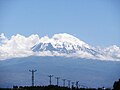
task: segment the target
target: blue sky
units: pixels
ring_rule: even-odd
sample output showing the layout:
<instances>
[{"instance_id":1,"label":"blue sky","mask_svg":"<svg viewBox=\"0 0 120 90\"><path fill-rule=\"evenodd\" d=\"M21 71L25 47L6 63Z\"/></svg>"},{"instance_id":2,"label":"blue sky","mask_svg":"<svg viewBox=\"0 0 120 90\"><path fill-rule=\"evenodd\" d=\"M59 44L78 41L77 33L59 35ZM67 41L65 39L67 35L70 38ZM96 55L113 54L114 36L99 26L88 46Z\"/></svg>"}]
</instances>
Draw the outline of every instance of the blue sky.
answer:
<instances>
[{"instance_id":1,"label":"blue sky","mask_svg":"<svg viewBox=\"0 0 120 90\"><path fill-rule=\"evenodd\" d=\"M7 37L9 37L18 33L22 35L28 36L32 34L37 34L40 36L48 35L51 36L54 34L59 33L63 33L63 32L71 34L86 42L91 45L96 46L102 46L102 47L111 45L115 44L119 46L120 46L120 1L118 0L0 0L0 33L4 33Z\"/></svg>"}]
</instances>

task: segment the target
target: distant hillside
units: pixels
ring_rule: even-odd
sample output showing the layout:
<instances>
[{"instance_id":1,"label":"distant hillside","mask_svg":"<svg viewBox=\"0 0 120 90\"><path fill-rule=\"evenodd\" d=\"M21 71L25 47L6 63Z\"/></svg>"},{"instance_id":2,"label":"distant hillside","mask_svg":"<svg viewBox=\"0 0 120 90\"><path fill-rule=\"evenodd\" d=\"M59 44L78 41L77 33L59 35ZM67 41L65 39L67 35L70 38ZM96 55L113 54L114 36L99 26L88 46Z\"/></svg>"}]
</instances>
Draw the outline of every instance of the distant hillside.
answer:
<instances>
[{"instance_id":1,"label":"distant hillside","mask_svg":"<svg viewBox=\"0 0 120 90\"><path fill-rule=\"evenodd\" d=\"M63 81L60 79L65 79L70 80L74 82L79 81L79 85L81 85L89 87L94 87L96 88L105 86L103 87L106 87L111 88L115 80L117 80L120 76L120 72L119 70L120 66L120 62L107 61L103 61L86 59L70 58L60 57L32 57L31 55L31 57L11 59L7 60L0 61L0 72L2 72L0 75L0 87L12 87L13 85L24 86L30 86L31 84L31 72L29 72L29 70L34 69L38 70L35 73L35 85L49 85L49 79L48 75L54 75L54 77L52 79L52 84L55 85L56 85L56 81L55 77L58 76L60 77L59 85L61 86L63 85ZM68 85L67 81L66 80L66 85Z\"/></svg>"}]
</instances>

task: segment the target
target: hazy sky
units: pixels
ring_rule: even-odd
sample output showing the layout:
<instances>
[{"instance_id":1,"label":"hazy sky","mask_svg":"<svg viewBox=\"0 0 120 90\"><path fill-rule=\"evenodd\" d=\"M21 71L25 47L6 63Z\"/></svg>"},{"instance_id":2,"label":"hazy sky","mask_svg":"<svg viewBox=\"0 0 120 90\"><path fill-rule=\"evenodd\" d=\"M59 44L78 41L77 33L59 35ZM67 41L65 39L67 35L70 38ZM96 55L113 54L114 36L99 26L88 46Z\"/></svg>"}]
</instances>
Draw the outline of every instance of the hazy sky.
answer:
<instances>
[{"instance_id":1,"label":"hazy sky","mask_svg":"<svg viewBox=\"0 0 120 90\"><path fill-rule=\"evenodd\" d=\"M96 46L107 46L115 44L119 46L120 46L120 0L0 0L0 33L4 33L7 37L9 37L18 33L23 35L28 36L32 34L39 34L39 36L43 36L46 35L51 36L54 34L59 33L63 33L63 32L71 34L86 42L91 45Z\"/></svg>"}]
</instances>

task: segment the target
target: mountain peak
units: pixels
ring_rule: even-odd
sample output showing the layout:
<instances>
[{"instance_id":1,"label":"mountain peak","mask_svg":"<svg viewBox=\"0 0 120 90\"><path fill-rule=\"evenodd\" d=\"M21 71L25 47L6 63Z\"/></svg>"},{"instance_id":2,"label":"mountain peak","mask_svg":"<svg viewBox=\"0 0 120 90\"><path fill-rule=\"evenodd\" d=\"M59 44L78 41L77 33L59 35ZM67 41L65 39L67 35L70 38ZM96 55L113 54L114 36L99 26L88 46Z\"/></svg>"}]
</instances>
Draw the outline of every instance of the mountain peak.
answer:
<instances>
[{"instance_id":1,"label":"mountain peak","mask_svg":"<svg viewBox=\"0 0 120 90\"><path fill-rule=\"evenodd\" d=\"M62 33L58 34L54 34L52 38L50 38L47 36L45 36L40 39L40 43L51 43L55 48L55 45L59 44L60 45L66 44L67 45L68 43L68 47L70 45L76 45L77 46L78 45L82 47L85 47L90 48L90 46L84 42L72 35L65 33Z\"/></svg>"},{"instance_id":2,"label":"mountain peak","mask_svg":"<svg viewBox=\"0 0 120 90\"><path fill-rule=\"evenodd\" d=\"M85 42L84 42L72 35L65 33L62 33L58 34L53 35L52 39L53 37L53 39L67 42L74 44L79 44L77 43L81 44L85 44Z\"/></svg>"}]
</instances>

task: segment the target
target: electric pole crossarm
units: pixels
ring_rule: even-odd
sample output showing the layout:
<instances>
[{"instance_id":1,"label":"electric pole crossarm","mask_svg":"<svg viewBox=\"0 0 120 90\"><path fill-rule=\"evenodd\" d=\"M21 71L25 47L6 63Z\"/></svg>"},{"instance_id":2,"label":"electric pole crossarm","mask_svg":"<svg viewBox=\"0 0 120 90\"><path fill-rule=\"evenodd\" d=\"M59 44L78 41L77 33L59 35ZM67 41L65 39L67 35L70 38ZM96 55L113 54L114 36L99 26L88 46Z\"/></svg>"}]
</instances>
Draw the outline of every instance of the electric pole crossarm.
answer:
<instances>
[{"instance_id":1,"label":"electric pole crossarm","mask_svg":"<svg viewBox=\"0 0 120 90\"><path fill-rule=\"evenodd\" d=\"M79 81L76 81L76 86L78 90L78 88L79 84L78 86Z\"/></svg>"},{"instance_id":2,"label":"electric pole crossarm","mask_svg":"<svg viewBox=\"0 0 120 90\"><path fill-rule=\"evenodd\" d=\"M36 70L30 70L28 71L32 73L32 86L34 86L34 72L38 71Z\"/></svg>"},{"instance_id":3,"label":"electric pole crossarm","mask_svg":"<svg viewBox=\"0 0 120 90\"><path fill-rule=\"evenodd\" d=\"M71 82L72 84L72 88L74 88L74 83L76 82Z\"/></svg>"},{"instance_id":4,"label":"electric pole crossarm","mask_svg":"<svg viewBox=\"0 0 120 90\"><path fill-rule=\"evenodd\" d=\"M60 77L55 77L57 81L57 87L59 85L59 81Z\"/></svg>"},{"instance_id":5,"label":"electric pole crossarm","mask_svg":"<svg viewBox=\"0 0 120 90\"><path fill-rule=\"evenodd\" d=\"M68 82L68 86L70 89L70 84L71 80L67 80Z\"/></svg>"},{"instance_id":6,"label":"electric pole crossarm","mask_svg":"<svg viewBox=\"0 0 120 90\"><path fill-rule=\"evenodd\" d=\"M63 81L63 85L65 88L65 83L66 79L62 79Z\"/></svg>"},{"instance_id":7,"label":"electric pole crossarm","mask_svg":"<svg viewBox=\"0 0 120 90\"><path fill-rule=\"evenodd\" d=\"M52 83L51 78L52 80L53 75L49 75L47 76L51 79L49 80L50 86Z\"/></svg>"}]
</instances>

